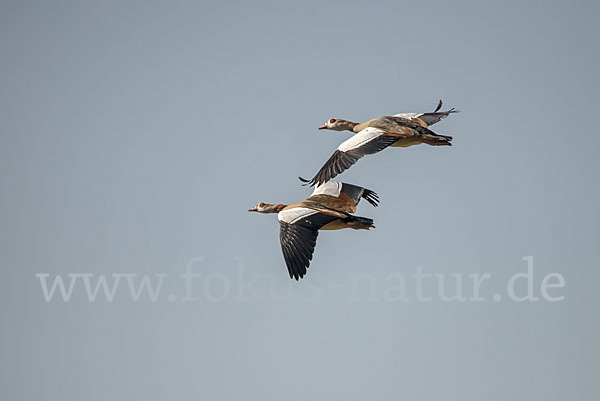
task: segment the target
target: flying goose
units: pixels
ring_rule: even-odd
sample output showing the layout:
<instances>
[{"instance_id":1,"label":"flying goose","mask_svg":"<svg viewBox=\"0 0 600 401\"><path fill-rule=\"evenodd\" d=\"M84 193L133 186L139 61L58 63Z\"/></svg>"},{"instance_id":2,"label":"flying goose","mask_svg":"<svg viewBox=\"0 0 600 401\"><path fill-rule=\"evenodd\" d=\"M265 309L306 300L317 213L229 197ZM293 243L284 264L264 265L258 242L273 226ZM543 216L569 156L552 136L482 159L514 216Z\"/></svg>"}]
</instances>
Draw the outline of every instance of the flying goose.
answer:
<instances>
[{"instance_id":1,"label":"flying goose","mask_svg":"<svg viewBox=\"0 0 600 401\"><path fill-rule=\"evenodd\" d=\"M453 108L446 111L439 111L444 103L440 99L436 108L433 112L417 113L404 113L394 114L393 117L399 117L410 120L426 127L428 127L440 121L453 113L457 113L460 111ZM346 130L353 131L354 127L350 128L350 124L345 126L342 123L341 128L337 126L336 121L345 121L338 119L331 119L319 127L319 129L328 129L340 131Z\"/></svg>"},{"instance_id":2,"label":"flying goose","mask_svg":"<svg viewBox=\"0 0 600 401\"><path fill-rule=\"evenodd\" d=\"M310 181L311 185L318 185L328 181L349 168L365 155L377 153L389 146L396 147L406 147L422 143L434 146L451 146L452 137L436 134L427 127L434 124L451 113L458 112L453 109L443 112L437 112L441 106L441 100L436 109L433 113L406 113L399 115L379 117L360 124L340 119L330 119L318 129L328 129L338 131L350 130L356 134L341 144L330 158Z\"/></svg>"},{"instance_id":3,"label":"flying goose","mask_svg":"<svg viewBox=\"0 0 600 401\"><path fill-rule=\"evenodd\" d=\"M319 230L337 230L346 228L359 229L365 229L374 228L372 219L353 215L361 198L365 199L374 206L378 206L379 198L375 192L361 187L341 182L330 181L316 187L310 198L289 205L281 204L272 204L261 202L248 212L277 213L280 226L280 241L283 255L290 277L298 280L304 276L310 264L316 243Z\"/></svg>"}]
</instances>

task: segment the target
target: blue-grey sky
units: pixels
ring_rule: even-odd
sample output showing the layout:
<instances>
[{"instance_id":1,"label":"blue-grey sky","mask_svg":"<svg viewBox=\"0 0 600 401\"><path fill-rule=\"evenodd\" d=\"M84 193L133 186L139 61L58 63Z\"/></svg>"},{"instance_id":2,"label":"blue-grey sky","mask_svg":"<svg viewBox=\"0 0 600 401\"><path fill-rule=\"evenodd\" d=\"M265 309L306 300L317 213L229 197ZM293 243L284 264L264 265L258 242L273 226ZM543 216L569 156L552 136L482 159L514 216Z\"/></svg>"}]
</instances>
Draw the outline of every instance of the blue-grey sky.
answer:
<instances>
[{"instance_id":1,"label":"blue-grey sky","mask_svg":"<svg viewBox=\"0 0 600 401\"><path fill-rule=\"evenodd\" d=\"M600 204L597 118L600 62L597 2L428 2L322 2L3 1L0 5L0 263L2 275L0 290L0 396L12 400L323 400L597 400L599 363ZM374 218L376 230L327 232L320 235L313 262L304 281L290 281L280 252L276 216L248 214L247 209L259 202L292 203L310 195L296 176L311 177L348 134L316 130L329 117L360 121L387 114L433 110L439 98L462 111L434 126L436 132L454 136L454 147L393 149L365 158L338 178L376 190L383 201L377 209L361 203L357 214ZM89 301L81 280L68 303L56 298L46 303L37 273L68 278L68 273L102 275L120 274L167 275L155 303L144 295L133 303L124 277L113 301ZM473 295L469 274L492 275L482 287L483 302L443 302L433 284L426 288L433 300L419 303L411 277L420 269L428 274L462 275L466 297ZM506 288L511 275L527 272L526 256L534 256L534 302L510 301ZM563 301L549 302L540 295L541 281L550 273L560 273L566 285L549 291ZM408 301L391 301L388 292L396 275L405 276ZM188 264L194 272L194 301L187 301L183 275Z\"/></svg>"}]
</instances>

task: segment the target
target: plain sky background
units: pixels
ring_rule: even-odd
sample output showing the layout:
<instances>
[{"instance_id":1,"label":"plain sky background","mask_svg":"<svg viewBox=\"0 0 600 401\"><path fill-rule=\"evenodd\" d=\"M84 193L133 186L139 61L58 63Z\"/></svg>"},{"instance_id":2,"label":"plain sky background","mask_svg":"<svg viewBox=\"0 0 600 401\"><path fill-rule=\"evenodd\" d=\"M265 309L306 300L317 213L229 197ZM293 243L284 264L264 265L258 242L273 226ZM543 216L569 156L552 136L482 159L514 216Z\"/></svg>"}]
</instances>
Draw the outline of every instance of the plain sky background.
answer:
<instances>
[{"instance_id":1,"label":"plain sky background","mask_svg":"<svg viewBox=\"0 0 600 401\"><path fill-rule=\"evenodd\" d=\"M598 138L600 43L598 2L444 2L315 2L3 1L0 5L0 282L0 398L8 400L485 400L595 400L599 399L600 213ZM298 283L289 281L279 246L276 216L249 214L246 210L260 201L290 203L310 194L296 178L313 175L347 134L316 130L330 116L359 121L391 113L433 110L439 98L462 111L433 127L436 132L454 136L454 147L391 149L362 160L339 179L376 190L383 201L377 209L361 203L357 214L375 218L375 231L346 231L322 233L307 277ZM112 301L89 302L82 287L77 287L70 302L45 302L36 273L167 274L159 300L132 302L124 286ZM390 302L380 299L390 274L413 275L419 265L428 273L458 274L491 273L483 302ZM203 278L194 279L197 302L181 302L185 265L195 257L204 257L194 273L231 278L256 275L260 294L290 290L295 299L234 299L212 302L203 296ZM522 257L534 255L536 297L542 277L553 271L564 275L566 286L551 293L566 296L563 302L493 302L491 294L504 293L509 276L527 269ZM351 300L351 276L367 272L376 284L378 300L368 300L369 287L360 287L360 300Z\"/></svg>"}]
</instances>

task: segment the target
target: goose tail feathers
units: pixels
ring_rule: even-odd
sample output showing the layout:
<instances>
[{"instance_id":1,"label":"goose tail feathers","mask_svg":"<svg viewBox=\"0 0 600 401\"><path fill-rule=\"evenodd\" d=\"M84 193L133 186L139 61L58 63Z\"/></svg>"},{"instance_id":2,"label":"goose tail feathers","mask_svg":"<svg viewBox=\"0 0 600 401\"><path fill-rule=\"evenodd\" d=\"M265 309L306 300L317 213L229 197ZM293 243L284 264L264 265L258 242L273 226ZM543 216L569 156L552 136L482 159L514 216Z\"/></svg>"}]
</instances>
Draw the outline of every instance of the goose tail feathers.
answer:
<instances>
[{"instance_id":1,"label":"goose tail feathers","mask_svg":"<svg viewBox=\"0 0 600 401\"><path fill-rule=\"evenodd\" d=\"M366 229L375 228L373 219L362 217L351 215L349 215L346 221L349 227L353 229Z\"/></svg>"}]
</instances>

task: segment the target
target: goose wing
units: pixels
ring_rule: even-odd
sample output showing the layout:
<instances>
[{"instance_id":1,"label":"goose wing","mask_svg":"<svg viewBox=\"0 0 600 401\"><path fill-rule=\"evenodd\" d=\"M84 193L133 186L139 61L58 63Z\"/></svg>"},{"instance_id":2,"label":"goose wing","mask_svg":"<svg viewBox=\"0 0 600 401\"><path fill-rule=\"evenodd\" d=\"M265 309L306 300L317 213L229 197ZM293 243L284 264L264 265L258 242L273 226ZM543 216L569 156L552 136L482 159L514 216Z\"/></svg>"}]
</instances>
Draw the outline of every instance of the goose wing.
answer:
<instances>
[{"instance_id":1,"label":"goose wing","mask_svg":"<svg viewBox=\"0 0 600 401\"><path fill-rule=\"evenodd\" d=\"M374 206L378 206L379 200L378 195L373 191L356 185L335 181L329 181L317 186L311 195L310 199L319 195L326 195L339 198L341 194L344 194L353 202L353 206L357 206L361 198L365 199ZM311 182L306 180L300 177L303 182Z\"/></svg>"},{"instance_id":2,"label":"goose wing","mask_svg":"<svg viewBox=\"0 0 600 401\"><path fill-rule=\"evenodd\" d=\"M449 114L460 112L454 108L452 108L446 111L440 112L438 111L441 109L443 102L440 100L434 112L426 113L400 113L393 116L395 117L399 117L411 120L417 118L422 121L428 126L430 126L438 122L447 117Z\"/></svg>"},{"instance_id":3,"label":"goose wing","mask_svg":"<svg viewBox=\"0 0 600 401\"><path fill-rule=\"evenodd\" d=\"M404 133L391 133L375 127L367 127L356 134L341 144L317 173L311 180L311 185L320 185L329 181L336 176L349 168L365 155L377 153L396 142L399 139L406 136Z\"/></svg>"},{"instance_id":4,"label":"goose wing","mask_svg":"<svg viewBox=\"0 0 600 401\"><path fill-rule=\"evenodd\" d=\"M283 256L291 278L298 280L305 275L313 255L318 235L318 230L325 225L339 218L340 217L305 207L298 207L284 210L278 214L278 218L280 226L280 240Z\"/></svg>"},{"instance_id":5,"label":"goose wing","mask_svg":"<svg viewBox=\"0 0 600 401\"><path fill-rule=\"evenodd\" d=\"M430 126L436 123L449 116L450 114L459 112L459 111L453 108L449 110L442 112L426 113L420 114L422 115L417 116L417 118L423 121L428 125L426 126Z\"/></svg>"},{"instance_id":6,"label":"goose wing","mask_svg":"<svg viewBox=\"0 0 600 401\"><path fill-rule=\"evenodd\" d=\"M379 199L378 195L374 191L358 186L352 184L342 183L342 187L341 192L349 196L357 206L361 198L366 200L375 207L377 207L379 203Z\"/></svg>"}]
</instances>

